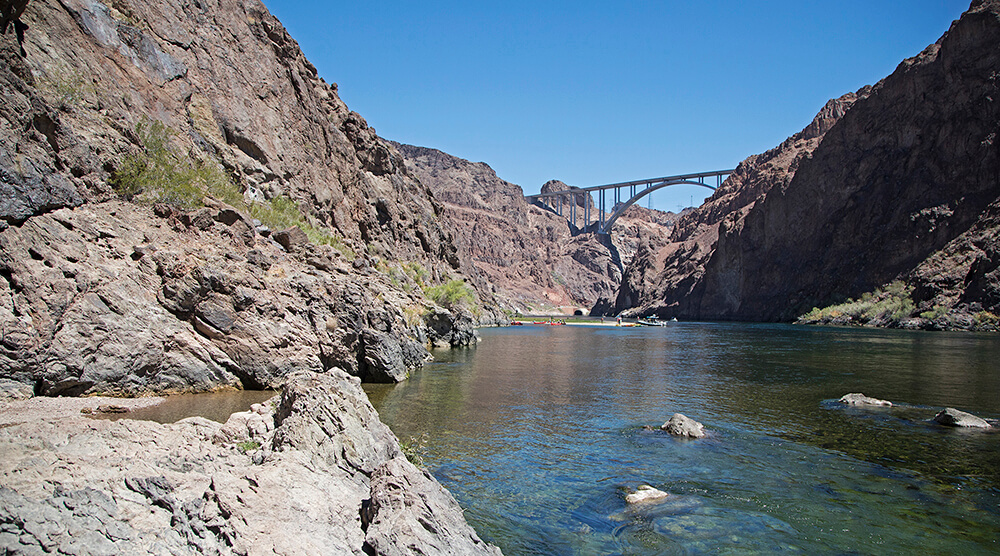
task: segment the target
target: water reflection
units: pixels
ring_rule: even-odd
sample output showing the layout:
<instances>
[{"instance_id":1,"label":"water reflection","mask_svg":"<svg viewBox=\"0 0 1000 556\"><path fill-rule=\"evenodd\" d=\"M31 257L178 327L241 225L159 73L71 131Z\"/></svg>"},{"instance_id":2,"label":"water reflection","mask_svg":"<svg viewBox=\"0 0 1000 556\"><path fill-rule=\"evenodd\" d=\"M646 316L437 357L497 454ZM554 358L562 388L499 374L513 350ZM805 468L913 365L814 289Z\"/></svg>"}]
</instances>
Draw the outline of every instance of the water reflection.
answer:
<instances>
[{"instance_id":1,"label":"water reflection","mask_svg":"<svg viewBox=\"0 0 1000 556\"><path fill-rule=\"evenodd\" d=\"M888 548L916 553L996 550L1000 531L1000 434L945 429L926 422L945 404L988 417L1000 417L1000 377L991 363L1000 360L1000 342L996 336L734 324L680 324L656 329L530 327L486 330L478 347L434 353L438 360L403 384L365 386L375 406L400 438L428 434L426 461L433 473L459 498L476 528L510 554L691 553L726 551L879 553ZM641 427L664 422L675 411L705 422L712 435L703 441L683 442ZM645 482L673 493L669 503L637 510L625 509L624 492ZM852 390L905 403L887 410L867 411L843 407L830 401Z\"/></svg>"},{"instance_id":2,"label":"water reflection","mask_svg":"<svg viewBox=\"0 0 1000 556\"><path fill-rule=\"evenodd\" d=\"M252 404L265 402L278 394L274 391L240 390L197 394L182 394L167 396L160 404L133 410L127 413L115 414L98 414L93 417L113 420L124 419L148 420L163 423L173 423L188 417L199 416L224 424L233 413L249 410Z\"/></svg>"}]
</instances>

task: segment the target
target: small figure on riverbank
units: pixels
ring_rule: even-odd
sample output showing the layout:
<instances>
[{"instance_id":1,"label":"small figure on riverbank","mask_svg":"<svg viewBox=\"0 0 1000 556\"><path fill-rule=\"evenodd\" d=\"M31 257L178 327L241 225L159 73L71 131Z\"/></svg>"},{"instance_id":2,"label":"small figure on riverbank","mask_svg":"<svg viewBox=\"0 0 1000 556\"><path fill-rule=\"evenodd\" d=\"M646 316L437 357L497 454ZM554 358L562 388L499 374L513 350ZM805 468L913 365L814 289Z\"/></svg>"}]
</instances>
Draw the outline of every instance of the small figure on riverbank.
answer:
<instances>
[{"instance_id":1,"label":"small figure on riverbank","mask_svg":"<svg viewBox=\"0 0 1000 556\"><path fill-rule=\"evenodd\" d=\"M660 427L668 432L672 435L693 438L701 438L705 436L704 425L680 413L675 413L668 421Z\"/></svg>"},{"instance_id":2,"label":"small figure on riverbank","mask_svg":"<svg viewBox=\"0 0 1000 556\"><path fill-rule=\"evenodd\" d=\"M890 407L894 404L888 401L866 396L861 393L850 393L841 397L838 401L841 403L854 406L881 406Z\"/></svg>"},{"instance_id":3,"label":"small figure on riverbank","mask_svg":"<svg viewBox=\"0 0 1000 556\"><path fill-rule=\"evenodd\" d=\"M940 424L948 426L961 427L983 428L986 429L993 427L986 420L966 412L961 411L953 408L945 408L934 417L934 421Z\"/></svg>"}]
</instances>

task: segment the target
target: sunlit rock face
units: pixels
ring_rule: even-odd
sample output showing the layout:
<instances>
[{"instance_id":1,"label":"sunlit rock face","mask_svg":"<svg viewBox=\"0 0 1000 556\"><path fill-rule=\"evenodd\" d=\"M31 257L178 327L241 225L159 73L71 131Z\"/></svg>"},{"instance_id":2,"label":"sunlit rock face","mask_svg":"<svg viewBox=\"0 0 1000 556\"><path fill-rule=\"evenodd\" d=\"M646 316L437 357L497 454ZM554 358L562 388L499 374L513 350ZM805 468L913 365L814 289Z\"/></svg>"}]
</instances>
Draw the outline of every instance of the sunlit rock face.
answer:
<instances>
[{"instance_id":1,"label":"sunlit rock face","mask_svg":"<svg viewBox=\"0 0 1000 556\"><path fill-rule=\"evenodd\" d=\"M672 243L653 254L639 255L636 271L627 270L618 307L700 319L789 320L811 308L854 298L899 278L915 286L914 299L920 310L936 305L972 312L998 309L998 177L1000 173L1000 144L996 137L1000 115L1000 85L995 74L1000 58L1000 5L996 2L976 2L939 41L900 65L895 72L874 86L830 103L811 125L776 149L743 162L728 185L694 215L678 222ZM739 198L733 205L711 209L727 193ZM754 187L752 175L762 180Z\"/></svg>"},{"instance_id":2,"label":"sunlit rock face","mask_svg":"<svg viewBox=\"0 0 1000 556\"><path fill-rule=\"evenodd\" d=\"M597 217L592 198L586 195L579 195L576 226L552 211L527 203L521 187L502 180L486 163L473 163L434 149L396 144L397 149L404 155L406 166L428 187L443 207L442 216L453 233L463 269L469 269L478 290L493 294L501 305L526 312L580 309L585 312L614 298L621 279L622 270L633 257L641 237L664 239L677 215L632 206L617 222L609 237L585 232L583 206L591 205L591 225ZM568 190L569 186L555 179L543 185L542 192ZM563 215L569 214L568 204Z\"/></svg>"}]
</instances>

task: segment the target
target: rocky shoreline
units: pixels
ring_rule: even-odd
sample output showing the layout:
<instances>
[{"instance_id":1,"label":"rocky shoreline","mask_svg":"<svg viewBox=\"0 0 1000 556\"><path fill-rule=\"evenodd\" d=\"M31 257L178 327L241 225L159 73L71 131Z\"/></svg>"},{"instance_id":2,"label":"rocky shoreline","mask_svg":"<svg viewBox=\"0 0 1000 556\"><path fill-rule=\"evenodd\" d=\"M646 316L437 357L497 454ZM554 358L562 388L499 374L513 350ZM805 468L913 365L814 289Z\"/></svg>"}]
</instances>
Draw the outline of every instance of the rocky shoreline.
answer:
<instances>
[{"instance_id":1,"label":"rocky shoreline","mask_svg":"<svg viewBox=\"0 0 1000 556\"><path fill-rule=\"evenodd\" d=\"M355 378L335 369L323 375L303 371L292 375L280 396L245 413L236 413L225 426L196 416L168 425L125 419L114 421L86 418L81 411L110 401L102 398L36 398L0 403L0 548L9 553L97 554L102 553L199 554L500 554L499 549L480 540L453 499L431 476L405 459L393 434L381 423ZM157 402L157 398L111 399L111 403L133 408Z\"/></svg>"}]
</instances>

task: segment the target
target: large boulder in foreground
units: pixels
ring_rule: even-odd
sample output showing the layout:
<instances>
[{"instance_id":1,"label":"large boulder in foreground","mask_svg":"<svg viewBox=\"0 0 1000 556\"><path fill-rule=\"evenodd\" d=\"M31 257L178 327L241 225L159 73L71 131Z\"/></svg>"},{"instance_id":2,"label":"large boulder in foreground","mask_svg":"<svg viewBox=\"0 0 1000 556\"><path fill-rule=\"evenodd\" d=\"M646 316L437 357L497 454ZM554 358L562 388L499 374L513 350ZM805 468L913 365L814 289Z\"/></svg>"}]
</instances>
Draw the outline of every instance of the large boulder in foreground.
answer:
<instances>
[{"instance_id":1,"label":"large boulder in foreground","mask_svg":"<svg viewBox=\"0 0 1000 556\"><path fill-rule=\"evenodd\" d=\"M960 427L983 428L991 428L991 425L983 419L969 413L952 408L945 408L935 416L934 421L942 425Z\"/></svg>"},{"instance_id":2,"label":"large boulder in foreground","mask_svg":"<svg viewBox=\"0 0 1000 556\"><path fill-rule=\"evenodd\" d=\"M36 398L0 404L0 548L0 553L121 554L340 554L361 556L371 554L498 554L500 550L478 539L452 496L431 477L405 460L391 431L378 420L357 379L335 368L326 374L294 372L276 407L264 403L252 413L272 419L277 428L251 431L256 420L237 414L227 426L197 417L166 425L126 419L113 421L85 418L79 412L109 401L96 398ZM148 403L149 398L122 400L128 406ZM238 442L245 434L257 443Z\"/></svg>"}]
</instances>

